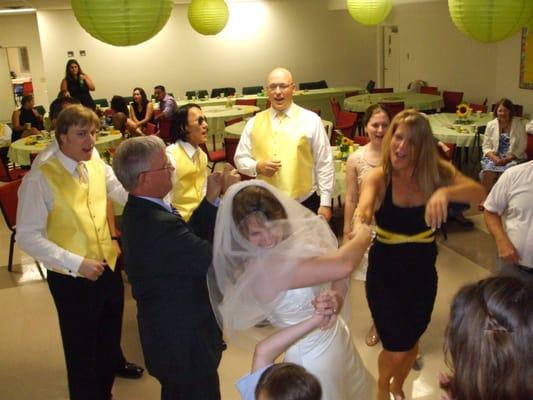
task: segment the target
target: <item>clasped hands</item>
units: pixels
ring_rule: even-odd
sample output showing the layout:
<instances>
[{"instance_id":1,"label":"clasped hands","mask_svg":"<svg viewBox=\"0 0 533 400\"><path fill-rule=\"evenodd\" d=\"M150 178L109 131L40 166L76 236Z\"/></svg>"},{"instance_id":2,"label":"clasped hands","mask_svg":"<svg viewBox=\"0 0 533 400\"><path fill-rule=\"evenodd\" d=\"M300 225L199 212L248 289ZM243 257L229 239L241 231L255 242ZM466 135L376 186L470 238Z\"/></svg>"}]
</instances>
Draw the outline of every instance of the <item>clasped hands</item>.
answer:
<instances>
[{"instance_id":1,"label":"clasped hands","mask_svg":"<svg viewBox=\"0 0 533 400\"><path fill-rule=\"evenodd\" d=\"M343 305L343 297L335 291L330 289L323 292L316 296L312 303L315 309L315 314L322 316L323 320L320 326L322 330L326 330L334 326L336 322L338 313L339 313Z\"/></svg>"},{"instance_id":2,"label":"clasped hands","mask_svg":"<svg viewBox=\"0 0 533 400\"><path fill-rule=\"evenodd\" d=\"M226 164L224 168L223 172L214 172L207 176L207 180L206 199L212 203L232 185L240 181L240 176L236 169L231 166L230 164Z\"/></svg>"}]
</instances>

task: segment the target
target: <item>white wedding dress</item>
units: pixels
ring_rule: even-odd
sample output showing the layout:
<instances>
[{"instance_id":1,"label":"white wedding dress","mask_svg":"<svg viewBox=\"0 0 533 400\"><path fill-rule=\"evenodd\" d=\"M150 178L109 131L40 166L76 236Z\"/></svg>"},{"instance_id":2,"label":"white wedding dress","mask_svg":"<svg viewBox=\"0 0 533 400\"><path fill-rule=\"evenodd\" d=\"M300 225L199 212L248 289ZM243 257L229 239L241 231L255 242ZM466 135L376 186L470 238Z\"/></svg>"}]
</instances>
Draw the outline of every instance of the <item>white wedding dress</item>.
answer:
<instances>
[{"instance_id":1,"label":"white wedding dress","mask_svg":"<svg viewBox=\"0 0 533 400\"><path fill-rule=\"evenodd\" d=\"M317 377L323 388L323 400L369 400L375 398L375 382L363 364L352 342L349 330L343 319L339 316L336 325L330 329L324 330L317 329L298 341L286 351L284 361L292 362L301 365ZM320 288L315 288L290 289L279 302L275 310L269 316L269 320L273 326L283 328L293 325L313 315L314 309L311 303Z\"/></svg>"}]
</instances>

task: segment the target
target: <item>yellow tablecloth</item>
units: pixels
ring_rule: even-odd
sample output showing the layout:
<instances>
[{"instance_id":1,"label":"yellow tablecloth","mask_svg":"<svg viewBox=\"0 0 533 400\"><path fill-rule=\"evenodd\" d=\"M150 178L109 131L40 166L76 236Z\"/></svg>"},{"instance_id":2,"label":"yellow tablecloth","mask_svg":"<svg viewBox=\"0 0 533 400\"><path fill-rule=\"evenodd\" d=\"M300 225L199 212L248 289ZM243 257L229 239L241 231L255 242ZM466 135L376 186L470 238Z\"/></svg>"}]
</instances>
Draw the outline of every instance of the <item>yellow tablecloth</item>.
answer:
<instances>
[{"instance_id":1,"label":"yellow tablecloth","mask_svg":"<svg viewBox=\"0 0 533 400\"><path fill-rule=\"evenodd\" d=\"M405 105L405 108L414 108L421 111L425 110L440 109L444 105L443 100L440 96L413 92L399 92L395 93L382 93L366 94L349 97L344 100L344 109L348 111L357 112L365 112L368 107L373 104L383 102L398 102L403 101Z\"/></svg>"},{"instance_id":2,"label":"yellow tablecloth","mask_svg":"<svg viewBox=\"0 0 533 400\"><path fill-rule=\"evenodd\" d=\"M54 139L44 139L43 136L37 136L33 135L18 140L12 143L9 148L8 157L11 161L18 164L27 166L31 165L31 159L30 154L35 154L45 149ZM96 141L96 147L99 152L102 152L111 147L116 147L122 139L122 135L120 133L116 134L107 134L102 135L99 134ZM36 142L32 144L26 144L28 138L33 138Z\"/></svg>"}]
</instances>

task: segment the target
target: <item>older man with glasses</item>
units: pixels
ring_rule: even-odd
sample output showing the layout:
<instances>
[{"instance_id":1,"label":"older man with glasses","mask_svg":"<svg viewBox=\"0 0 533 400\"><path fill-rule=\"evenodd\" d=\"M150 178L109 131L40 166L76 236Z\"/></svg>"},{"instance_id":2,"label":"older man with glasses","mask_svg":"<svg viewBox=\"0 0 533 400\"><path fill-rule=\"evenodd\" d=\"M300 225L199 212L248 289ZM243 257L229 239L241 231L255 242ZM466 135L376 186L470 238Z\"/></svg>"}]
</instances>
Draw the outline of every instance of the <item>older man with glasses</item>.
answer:
<instances>
[{"instance_id":1,"label":"older man with glasses","mask_svg":"<svg viewBox=\"0 0 533 400\"><path fill-rule=\"evenodd\" d=\"M122 226L122 241L126 264L126 269L138 310L138 322L141 342L148 372L161 382L161 400L220 400L219 381L217 371L223 347L222 336L211 306L207 289L206 276L212 261L212 238L217 208L216 204L224 184L228 185L234 182L231 175L223 177L221 173L214 173L208 176L205 196L187 223L178 212L165 198L172 188L172 176L175 168L167 156L164 142L155 135L129 139L120 145L115 154L113 168L117 177L130 194L124 210Z\"/></svg>"},{"instance_id":2,"label":"older man with glasses","mask_svg":"<svg viewBox=\"0 0 533 400\"><path fill-rule=\"evenodd\" d=\"M335 179L331 148L320 118L316 114L293 103L293 94L295 87L291 72L283 68L276 68L268 75L266 89L272 107L259 113L247 123L238 145L235 156L235 163L240 173L264 180L275 186L313 211L329 220L331 216L331 199L334 189Z\"/></svg>"}]
</instances>

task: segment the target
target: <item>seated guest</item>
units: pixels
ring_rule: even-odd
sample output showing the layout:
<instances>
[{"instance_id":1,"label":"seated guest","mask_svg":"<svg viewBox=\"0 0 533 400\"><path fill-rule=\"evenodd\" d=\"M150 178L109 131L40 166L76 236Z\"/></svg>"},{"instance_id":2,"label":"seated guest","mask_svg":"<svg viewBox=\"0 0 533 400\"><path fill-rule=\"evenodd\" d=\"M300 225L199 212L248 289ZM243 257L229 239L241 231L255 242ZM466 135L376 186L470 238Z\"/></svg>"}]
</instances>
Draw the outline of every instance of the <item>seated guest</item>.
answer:
<instances>
[{"instance_id":1,"label":"seated guest","mask_svg":"<svg viewBox=\"0 0 533 400\"><path fill-rule=\"evenodd\" d=\"M172 204L187 222L194 211L199 205L205 195L207 178L207 156L198 145L206 143L208 127L205 117L200 107L195 104L188 104L179 108L175 114L172 123L171 132L173 144L167 147L167 154L175 169L174 171L173 188L170 195Z\"/></svg>"},{"instance_id":2,"label":"seated guest","mask_svg":"<svg viewBox=\"0 0 533 400\"><path fill-rule=\"evenodd\" d=\"M133 91L133 101L130 106L130 111L129 115L131 120L135 123L135 127L142 129L146 123L153 121L153 105L147 98L145 91L141 87L136 87Z\"/></svg>"},{"instance_id":3,"label":"seated guest","mask_svg":"<svg viewBox=\"0 0 533 400\"><path fill-rule=\"evenodd\" d=\"M11 142L12 132L11 128L6 124L0 123L0 156L1 160L5 163L8 163L7 153Z\"/></svg>"},{"instance_id":4,"label":"seated guest","mask_svg":"<svg viewBox=\"0 0 533 400\"><path fill-rule=\"evenodd\" d=\"M164 86L159 85L154 87L154 95L156 99L159 103L159 109L160 113L154 116L154 121L158 122L161 120L170 120L177 109L177 105L175 99L171 96L167 94Z\"/></svg>"},{"instance_id":5,"label":"seated guest","mask_svg":"<svg viewBox=\"0 0 533 400\"><path fill-rule=\"evenodd\" d=\"M122 96L114 95L111 100L110 107L113 112L112 120L114 129L120 130L126 137L133 136L142 136L144 135L141 129L136 127L135 122L128 117L130 113L126 100Z\"/></svg>"},{"instance_id":6,"label":"seated guest","mask_svg":"<svg viewBox=\"0 0 533 400\"><path fill-rule=\"evenodd\" d=\"M39 134L42 127L42 116L34 108L34 99L33 95L27 95L22 97L21 103L21 107L13 112L12 117L12 142L26 136Z\"/></svg>"},{"instance_id":7,"label":"seated guest","mask_svg":"<svg viewBox=\"0 0 533 400\"><path fill-rule=\"evenodd\" d=\"M445 399L458 400L479 400L483 399L516 400L533 399L533 371L531 367L533 356L533 317L533 290L525 283L511 277L492 277L464 287L459 291L452 302L450 319L446 331L445 351L447 364L453 372L451 376L441 375L441 386L447 393Z\"/></svg>"},{"instance_id":8,"label":"seated guest","mask_svg":"<svg viewBox=\"0 0 533 400\"><path fill-rule=\"evenodd\" d=\"M510 99L502 98L496 105L493 113L495 118L487 124L482 146L483 156L481 163L481 171L480 173L481 181L488 193L501 173L507 169L526 159L526 155L525 151L527 144L527 139L523 123L519 117L514 117L514 106Z\"/></svg>"}]
</instances>

